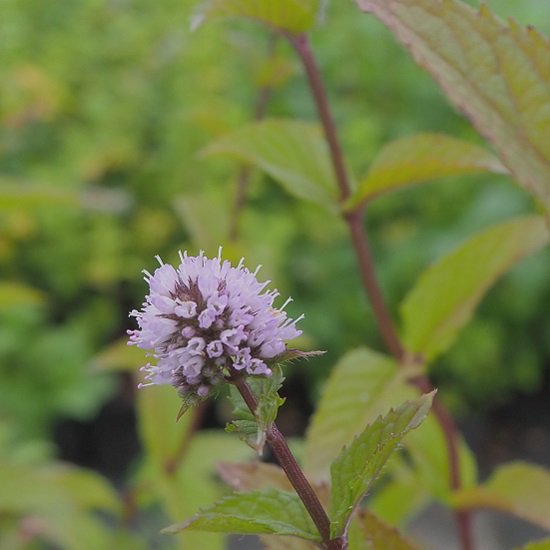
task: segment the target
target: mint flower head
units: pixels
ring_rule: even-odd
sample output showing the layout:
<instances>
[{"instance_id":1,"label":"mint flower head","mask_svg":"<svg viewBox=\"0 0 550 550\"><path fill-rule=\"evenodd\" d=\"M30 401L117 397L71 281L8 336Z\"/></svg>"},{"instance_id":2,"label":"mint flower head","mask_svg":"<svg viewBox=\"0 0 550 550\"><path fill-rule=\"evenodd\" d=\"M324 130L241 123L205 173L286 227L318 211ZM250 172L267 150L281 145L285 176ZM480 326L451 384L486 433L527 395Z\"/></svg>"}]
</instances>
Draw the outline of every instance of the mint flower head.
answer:
<instances>
[{"instance_id":1,"label":"mint flower head","mask_svg":"<svg viewBox=\"0 0 550 550\"><path fill-rule=\"evenodd\" d=\"M181 264L176 268L165 263L157 256L160 265L153 274L144 271L150 290L140 311L134 310L129 315L137 319L138 329L128 331L131 344L150 351L156 362L142 367L147 382L139 385L172 384L186 403L193 404L205 398L231 374L237 372L257 376L271 376L270 364L277 361L287 350L286 342L300 335L301 331L295 325L303 316L295 320L288 317L284 309L291 299L287 300L281 308L274 308L273 303L279 292L265 290L270 281L260 283L257 279L258 268L253 273L243 266L243 260L234 268L229 261L221 261L221 248L218 258L208 259L202 251L197 257L180 253Z\"/></svg>"}]
</instances>

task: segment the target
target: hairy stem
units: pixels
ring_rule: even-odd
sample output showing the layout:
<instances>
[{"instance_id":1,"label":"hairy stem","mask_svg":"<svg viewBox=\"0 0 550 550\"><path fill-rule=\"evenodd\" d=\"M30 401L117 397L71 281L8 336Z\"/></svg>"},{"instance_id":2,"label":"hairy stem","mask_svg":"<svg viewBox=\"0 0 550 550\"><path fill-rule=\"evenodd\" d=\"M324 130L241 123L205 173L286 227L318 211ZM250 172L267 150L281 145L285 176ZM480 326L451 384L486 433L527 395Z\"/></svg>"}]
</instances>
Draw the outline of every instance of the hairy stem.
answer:
<instances>
[{"instance_id":1,"label":"hairy stem","mask_svg":"<svg viewBox=\"0 0 550 550\"><path fill-rule=\"evenodd\" d=\"M246 202L246 196L252 171L249 165L244 165L240 167L237 179L237 185L230 222L228 238L232 242L236 241L238 237L240 216ZM256 102L253 119L258 121L264 118L272 91L272 86L266 85L260 88ZM269 45L269 49L268 56L271 57L274 53L278 36L272 35Z\"/></svg>"},{"instance_id":2,"label":"hairy stem","mask_svg":"<svg viewBox=\"0 0 550 550\"><path fill-rule=\"evenodd\" d=\"M363 222L362 209L356 209L343 215L349 229L363 284L372 305L375 317L381 333L390 352L399 362L403 361L405 353L386 305L375 273L374 264ZM335 176L340 192L340 198L342 202L350 197L351 191L349 180L335 124L333 120L321 75L306 34L287 37L296 51L302 63L312 95L315 101L328 146ZM452 417L440 400L436 396L433 406L434 413L444 433L448 454L450 475L449 484L454 491L461 487L458 430ZM457 526L463 550L472 550L473 546L471 530L471 515L466 511L455 511ZM413 383L423 392L430 392L433 387L427 376L423 375L416 378Z\"/></svg>"},{"instance_id":3,"label":"hairy stem","mask_svg":"<svg viewBox=\"0 0 550 550\"><path fill-rule=\"evenodd\" d=\"M345 550L346 547L341 539L330 540L330 524L329 519L318 498L305 476L288 446L286 440L274 422L267 430L266 439L281 467L299 496L320 533L324 546L329 550ZM255 414L258 402L244 378L236 376L230 380L237 388L251 412Z\"/></svg>"}]
</instances>

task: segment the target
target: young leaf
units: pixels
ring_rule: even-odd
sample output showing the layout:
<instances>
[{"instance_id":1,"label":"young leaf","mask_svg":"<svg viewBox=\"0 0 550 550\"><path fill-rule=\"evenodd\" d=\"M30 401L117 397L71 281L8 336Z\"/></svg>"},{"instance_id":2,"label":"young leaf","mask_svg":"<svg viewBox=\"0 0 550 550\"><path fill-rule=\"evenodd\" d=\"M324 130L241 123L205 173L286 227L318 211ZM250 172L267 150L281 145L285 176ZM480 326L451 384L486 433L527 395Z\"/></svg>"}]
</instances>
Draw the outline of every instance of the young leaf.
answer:
<instances>
[{"instance_id":1,"label":"young leaf","mask_svg":"<svg viewBox=\"0 0 550 550\"><path fill-rule=\"evenodd\" d=\"M317 125L309 123L282 119L267 119L243 127L223 137L203 150L204 155L219 154L228 154L236 157L240 160L255 165L281 184L288 192L299 198L311 201L325 206L335 212L337 203L335 186L326 144Z\"/></svg>"},{"instance_id":2,"label":"young leaf","mask_svg":"<svg viewBox=\"0 0 550 550\"><path fill-rule=\"evenodd\" d=\"M515 515L550 530L550 470L536 465L518 461L501 466L493 474L485 484L461 491L455 495L454 504L460 508L469 508L486 507L498 509Z\"/></svg>"},{"instance_id":3,"label":"young leaf","mask_svg":"<svg viewBox=\"0 0 550 550\"><path fill-rule=\"evenodd\" d=\"M308 540L319 541L320 537L312 521L298 496L292 493L275 490L266 490L247 493L239 493L224 498L200 512L190 519L180 524L169 527L163 532L176 533L185 529L242 534L267 534L292 535Z\"/></svg>"},{"instance_id":4,"label":"young leaf","mask_svg":"<svg viewBox=\"0 0 550 550\"><path fill-rule=\"evenodd\" d=\"M356 192L349 205L353 207L380 194L408 186L446 177L487 171L499 173L507 173L506 169L497 158L485 149L469 142L441 134L420 134L399 139L385 146L375 159L366 178L360 183Z\"/></svg>"},{"instance_id":5,"label":"young leaf","mask_svg":"<svg viewBox=\"0 0 550 550\"><path fill-rule=\"evenodd\" d=\"M352 513L355 508L368 491L381 472L383 467L400 442L409 431L419 426L429 412L434 393L423 396L415 401L407 402L396 409L391 411L384 417L380 417L353 440L349 448L344 448L331 467L332 490L330 501L331 536L335 538L345 533Z\"/></svg>"},{"instance_id":6,"label":"young leaf","mask_svg":"<svg viewBox=\"0 0 550 550\"><path fill-rule=\"evenodd\" d=\"M356 0L359 7L376 15L412 54L415 60L433 76L450 100L469 118L480 133L491 141L503 162L518 181L532 192L550 210L550 141L548 135L550 128L550 43L532 28L524 28L511 20L507 25L493 15L484 4L478 12L460 0Z\"/></svg>"},{"instance_id":7,"label":"young leaf","mask_svg":"<svg viewBox=\"0 0 550 550\"><path fill-rule=\"evenodd\" d=\"M304 459L304 468L310 478L320 481L327 480L329 466L337 456L340 449L379 415L406 399L405 395L406 387L405 382L394 361L386 356L365 348L361 348L348 353L338 362L325 385L322 395L307 432Z\"/></svg>"},{"instance_id":8,"label":"young leaf","mask_svg":"<svg viewBox=\"0 0 550 550\"><path fill-rule=\"evenodd\" d=\"M308 31L315 24L320 8L320 0L314 0L268 0L210 0L203 3L196 12L192 22L192 28L196 28L206 21L218 17L242 17L257 20L276 29L297 33Z\"/></svg>"},{"instance_id":9,"label":"young leaf","mask_svg":"<svg viewBox=\"0 0 550 550\"><path fill-rule=\"evenodd\" d=\"M549 232L542 217L529 216L498 224L477 234L446 256L442 258L424 272L413 289L406 297L401 308L403 323L403 340L407 349L411 352L421 354L428 361L451 346L459 331L469 320L483 295L499 276L524 257L532 253L547 243L549 239Z\"/></svg>"},{"instance_id":10,"label":"young leaf","mask_svg":"<svg viewBox=\"0 0 550 550\"><path fill-rule=\"evenodd\" d=\"M227 431L238 431L243 440L259 454L262 454L265 441L266 431L276 418L279 407L284 403L284 399L279 396L278 392L284 379L281 367L275 364L272 368L272 375L268 378L263 377L251 378L249 382L250 387L256 397L258 404L254 415L247 407L237 389L233 385L230 389L230 399L233 404L233 422L227 426Z\"/></svg>"},{"instance_id":11,"label":"young leaf","mask_svg":"<svg viewBox=\"0 0 550 550\"><path fill-rule=\"evenodd\" d=\"M349 550L414 550L415 547L394 527L388 524L383 521L370 511L365 509L360 511L356 514L350 527L349 538Z\"/></svg>"}]
</instances>

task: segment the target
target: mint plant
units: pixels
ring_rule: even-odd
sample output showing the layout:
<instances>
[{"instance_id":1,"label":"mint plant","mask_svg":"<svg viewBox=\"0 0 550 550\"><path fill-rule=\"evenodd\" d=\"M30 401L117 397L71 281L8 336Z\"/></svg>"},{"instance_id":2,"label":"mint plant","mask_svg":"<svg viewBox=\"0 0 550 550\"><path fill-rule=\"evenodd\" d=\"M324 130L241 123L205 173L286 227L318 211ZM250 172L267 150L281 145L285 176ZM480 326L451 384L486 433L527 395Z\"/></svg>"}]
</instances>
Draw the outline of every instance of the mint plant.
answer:
<instances>
[{"instance_id":1,"label":"mint plant","mask_svg":"<svg viewBox=\"0 0 550 550\"><path fill-rule=\"evenodd\" d=\"M548 471L534 466L503 467L486 486L477 484L476 464L447 408L435 394L427 369L434 359L449 349L492 283L513 264L549 243L548 219L535 214L501 223L477 234L428 269L402 302L399 329L390 315L378 281L364 219L368 204L381 194L448 176L482 172L508 174L533 194L544 212L549 206L550 151L547 146L550 106L548 41L532 29L503 23L484 6L478 11L458 0L357 0L358 7L377 16L411 52L415 60L433 75L448 97L493 145L499 158L482 147L450 136L424 133L389 143L372 163L367 175L357 183L345 160L321 74L307 34L314 26L323 6L316 0L247 1L213 0L199 6L193 24L195 28L214 18L232 16L259 21L292 47L303 69L321 124L283 119L258 120L211 144L202 152L206 155L229 154L264 171L298 199L311 201L346 222L359 273L390 356L366 349L351 351L333 371L307 434L302 471L274 423L278 405L279 370L269 365L257 372L244 366L240 375L233 366L242 364L237 351L229 349L216 383L227 382L239 390L234 395L236 419L232 427L259 450L265 440L271 447L289 481L266 465L257 464L253 475L248 465L221 466L221 473L232 470L230 485L247 491L226 498L169 531L188 529L293 536L317 544L327 548L384 548L386 544L410 547L382 518L393 515L386 503L407 495L409 502L394 521L410 516L432 498L453 507L462 549L474 548L471 513L477 506L492 506L500 499L499 507L546 527L546 522L518 490L522 478L534 477L544 486L550 478ZM389 465L386 485L369 498L366 511L360 504L404 435L408 460L395 460ZM183 395L207 396L200 367L191 381L185 377ZM172 385L180 384L177 373L186 363L176 363L168 372ZM247 377L268 379L276 373L274 384L248 385ZM282 346L271 358L274 364L285 355ZM246 189L241 184L236 204L242 205ZM423 421L433 398L433 415ZM418 391L426 395L419 400L413 398ZM151 376L160 371L151 366Z\"/></svg>"}]
</instances>

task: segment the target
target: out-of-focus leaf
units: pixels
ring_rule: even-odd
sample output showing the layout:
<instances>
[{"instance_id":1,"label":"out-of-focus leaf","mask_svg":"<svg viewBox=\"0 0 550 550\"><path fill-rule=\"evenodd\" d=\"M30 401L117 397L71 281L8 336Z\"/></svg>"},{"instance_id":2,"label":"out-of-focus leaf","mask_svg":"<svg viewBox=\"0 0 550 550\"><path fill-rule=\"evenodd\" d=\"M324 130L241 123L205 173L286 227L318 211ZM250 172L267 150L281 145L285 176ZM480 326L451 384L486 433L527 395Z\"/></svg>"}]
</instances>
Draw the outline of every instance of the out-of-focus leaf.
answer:
<instances>
[{"instance_id":1,"label":"out-of-focus leaf","mask_svg":"<svg viewBox=\"0 0 550 550\"><path fill-rule=\"evenodd\" d=\"M550 538L546 538L548 539L543 539L529 543L519 548L516 549L519 550L550 550Z\"/></svg>"},{"instance_id":2,"label":"out-of-focus leaf","mask_svg":"<svg viewBox=\"0 0 550 550\"><path fill-rule=\"evenodd\" d=\"M550 470L537 465L517 461L499 467L485 484L461 491L454 496L454 505L460 508L471 508L486 507L493 508L510 513L539 525L544 528L550 530Z\"/></svg>"},{"instance_id":3,"label":"out-of-focus leaf","mask_svg":"<svg viewBox=\"0 0 550 550\"><path fill-rule=\"evenodd\" d=\"M337 363L325 385L322 395L307 432L304 460L304 467L308 475L315 480L328 480L329 466L338 455L342 447L349 442L379 415L406 399L403 392L405 383L393 360L386 356L365 348L361 348L348 353Z\"/></svg>"},{"instance_id":4,"label":"out-of-focus leaf","mask_svg":"<svg viewBox=\"0 0 550 550\"><path fill-rule=\"evenodd\" d=\"M236 157L242 161L255 165L281 184L288 192L300 198L323 205L333 211L336 209L336 190L326 144L317 125L299 121L279 119L267 119L243 127L223 137L203 150L203 154L228 154Z\"/></svg>"},{"instance_id":5,"label":"out-of-focus leaf","mask_svg":"<svg viewBox=\"0 0 550 550\"><path fill-rule=\"evenodd\" d=\"M118 213L127 210L131 203L129 195L120 190L103 188L96 186L90 186L76 189L48 184L21 182L5 178L0 178L0 210L23 209L27 210L54 207L58 206L114 213Z\"/></svg>"},{"instance_id":6,"label":"out-of-focus leaf","mask_svg":"<svg viewBox=\"0 0 550 550\"><path fill-rule=\"evenodd\" d=\"M278 0L274 2L270 0L207 0L197 10L192 21L192 27L196 28L206 21L218 17L243 17L259 21L277 29L298 33L309 30L316 22L320 6L320 0Z\"/></svg>"},{"instance_id":7,"label":"out-of-focus leaf","mask_svg":"<svg viewBox=\"0 0 550 550\"><path fill-rule=\"evenodd\" d=\"M90 369L101 371L128 371L133 372L146 363L146 356L144 351L134 346L128 346L128 339L124 338L118 340L111 344L91 360L90 365Z\"/></svg>"},{"instance_id":8,"label":"out-of-focus leaf","mask_svg":"<svg viewBox=\"0 0 550 550\"><path fill-rule=\"evenodd\" d=\"M188 232L189 232L194 244L198 248L206 250L217 250L221 243L226 240L229 225L227 203L224 201L217 200L207 195L193 194L181 195L175 199L173 206ZM229 244L224 247L224 255L227 256Z\"/></svg>"},{"instance_id":9,"label":"out-of-focus leaf","mask_svg":"<svg viewBox=\"0 0 550 550\"><path fill-rule=\"evenodd\" d=\"M56 509L60 510L69 509L86 509L95 508L118 513L120 509L120 502L111 486L100 476L92 472L67 466L45 467L34 467L2 462L0 466L0 484L3 488L0 492L0 511L19 514L32 513L49 513Z\"/></svg>"},{"instance_id":10,"label":"out-of-focus leaf","mask_svg":"<svg viewBox=\"0 0 550 550\"><path fill-rule=\"evenodd\" d=\"M415 469L403 463L403 461L394 460L389 466L388 471L390 479L386 481L381 488L377 488L375 494L368 500L368 508L381 519L392 525L404 525L430 502L429 492L423 483Z\"/></svg>"},{"instance_id":11,"label":"out-of-focus leaf","mask_svg":"<svg viewBox=\"0 0 550 550\"><path fill-rule=\"evenodd\" d=\"M379 415L407 400L414 399L417 392L405 382L408 375L406 369L398 368L392 358L361 348L351 352L342 358L333 370L327 382L307 433L304 460L304 467L309 478L317 482L327 480L329 466L343 446L348 443ZM423 424L409 434L404 443L414 461L423 485L435 497L447 501L449 496L447 448L443 434L435 419L429 416ZM460 443L461 470L464 484L470 485L476 482L477 476L475 461L470 450L461 438Z\"/></svg>"},{"instance_id":12,"label":"out-of-focus leaf","mask_svg":"<svg viewBox=\"0 0 550 550\"><path fill-rule=\"evenodd\" d=\"M415 546L411 543L394 527L386 523L370 511L365 509L357 512L354 517L351 526L349 536L349 550L414 550Z\"/></svg>"},{"instance_id":13,"label":"out-of-focus leaf","mask_svg":"<svg viewBox=\"0 0 550 550\"><path fill-rule=\"evenodd\" d=\"M176 419L181 403L176 391L170 386L151 386L137 392L138 426L141 440L149 459L154 463L157 468L164 469L176 455L191 426L192 416L192 411L188 411L177 423Z\"/></svg>"},{"instance_id":14,"label":"out-of-focus leaf","mask_svg":"<svg viewBox=\"0 0 550 550\"><path fill-rule=\"evenodd\" d=\"M316 550L320 547L316 543L290 536L280 537L282 536L268 535L260 535L260 538L263 548L267 550Z\"/></svg>"},{"instance_id":15,"label":"out-of-focus leaf","mask_svg":"<svg viewBox=\"0 0 550 550\"><path fill-rule=\"evenodd\" d=\"M373 161L367 176L359 185L357 191L351 200L349 206L353 207L380 194L407 186L426 182L446 177L487 171L499 173L507 173L506 169L497 158L484 148L466 141L442 134L420 134L399 139L386 145Z\"/></svg>"},{"instance_id":16,"label":"out-of-focus leaf","mask_svg":"<svg viewBox=\"0 0 550 550\"><path fill-rule=\"evenodd\" d=\"M218 462L217 470L222 480L234 489L242 492L268 488L282 489L289 492L293 490L291 485L283 470L277 465L257 461L242 463Z\"/></svg>"},{"instance_id":17,"label":"out-of-focus leaf","mask_svg":"<svg viewBox=\"0 0 550 550\"><path fill-rule=\"evenodd\" d=\"M475 308L485 293L500 275L521 259L545 245L549 239L549 232L543 217L529 216L508 221L491 227L475 235L449 254L443 257L425 271L403 302L401 309L403 321L403 340L406 347L410 352L421 354L428 361L451 346L461 328L470 320Z\"/></svg>"},{"instance_id":18,"label":"out-of-focus leaf","mask_svg":"<svg viewBox=\"0 0 550 550\"><path fill-rule=\"evenodd\" d=\"M247 493L240 493L226 497L181 524L172 526L163 531L173 534L186 529L243 534L268 534L291 535L310 540L319 541L320 537L304 506L296 494L275 490L266 490Z\"/></svg>"},{"instance_id":19,"label":"out-of-focus leaf","mask_svg":"<svg viewBox=\"0 0 550 550\"><path fill-rule=\"evenodd\" d=\"M433 394L426 394L417 400L408 402L391 411L387 415L379 417L352 441L349 447L345 447L331 467L332 488L330 502L331 537L335 538L342 535L346 531L348 523L355 508L380 474L384 465L407 433L420 425L430 410Z\"/></svg>"},{"instance_id":20,"label":"out-of-focus leaf","mask_svg":"<svg viewBox=\"0 0 550 550\"><path fill-rule=\"evenodd\" d=\"M0 310L23 305L35 305L42 304L45 300L45 296L41 291L19 283L3 281L0 284Z\"/></svg>"},{"instance_id":21,"label":"out-of-focus leaf","mask_svg":"<svg viewBox=\"0 0 550 550\"><path fill-rule=\"evenodd\" d=\"M410 51L417 63L429 71L452 102L467 115L479 132L491 141L503 162L518 181L530 190L550 210L550 141L548 137L550 130L550 46L548 40L531 27L525 28L510 20L507 26L484 5L477 11L460 0L356 0L359 7L376 15Z\"/></svg>"},{"instance_id":22,"label":"out-of-focus leaf","mask_svg":"<svg viewBox=\"0 0 550 550\"><path fill-rule=\"evenodd\" d=\"M416 475L420 478L422 486L429 491L430 495L446 504L451 496L449 484L449 457L444 431L434 416L430 415L422 425L407 436L406 447L414 464ZM477 467L474 455L462 438L459 435L459 451L461 482L465 487L474 485L477 481Z\"/></svg>"}]
</instances>

